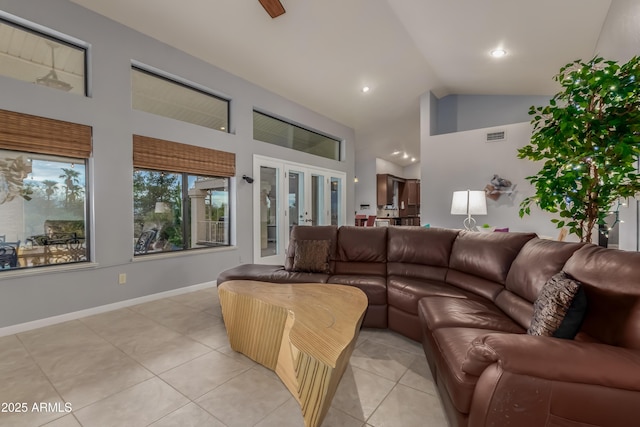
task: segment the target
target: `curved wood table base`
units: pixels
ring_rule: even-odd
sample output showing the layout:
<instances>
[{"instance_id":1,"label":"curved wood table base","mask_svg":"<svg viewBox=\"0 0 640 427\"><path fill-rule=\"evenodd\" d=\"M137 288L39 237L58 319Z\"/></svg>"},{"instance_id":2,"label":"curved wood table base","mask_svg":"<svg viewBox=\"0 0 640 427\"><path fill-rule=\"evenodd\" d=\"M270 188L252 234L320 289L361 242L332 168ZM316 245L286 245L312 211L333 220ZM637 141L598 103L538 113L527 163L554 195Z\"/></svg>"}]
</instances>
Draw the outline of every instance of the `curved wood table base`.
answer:
<instances>
[{"instance_id":1,"label":"curved wood table base","mask_svg":"<svg viewBox=\"0 0 640 427\"><path fill-rule=\"evenodd\" d=\"M367 296L359 289L353 286L325 284L277 284L265 282L239 280L225 282L218 287L223 316L231 347L275 372L300 404L306 427L315 427L321 424L330 406L337 387L351 356L367 306Z\"/></svg>"}]
</instances>

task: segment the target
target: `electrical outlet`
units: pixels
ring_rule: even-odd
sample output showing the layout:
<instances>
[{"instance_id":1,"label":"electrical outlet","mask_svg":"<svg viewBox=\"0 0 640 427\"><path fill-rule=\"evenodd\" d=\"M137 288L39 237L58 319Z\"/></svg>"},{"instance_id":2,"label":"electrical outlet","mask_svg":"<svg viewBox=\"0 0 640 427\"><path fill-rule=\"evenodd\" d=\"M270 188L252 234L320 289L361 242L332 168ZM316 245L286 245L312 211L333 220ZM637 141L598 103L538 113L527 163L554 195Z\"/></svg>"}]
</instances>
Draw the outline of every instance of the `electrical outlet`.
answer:
<instances>
[{"instance_id":1,"label":"electrical outlet","mask_svg":"<svg viewBox=\"0 0 640 427\"><path fill-rule=\"evenodd\" d=\"M127 273L120 273L118 278L118 282L121 286L122 285L126 284L126 279L127 281L126 274Z\"/></svg>"}]
</instances>

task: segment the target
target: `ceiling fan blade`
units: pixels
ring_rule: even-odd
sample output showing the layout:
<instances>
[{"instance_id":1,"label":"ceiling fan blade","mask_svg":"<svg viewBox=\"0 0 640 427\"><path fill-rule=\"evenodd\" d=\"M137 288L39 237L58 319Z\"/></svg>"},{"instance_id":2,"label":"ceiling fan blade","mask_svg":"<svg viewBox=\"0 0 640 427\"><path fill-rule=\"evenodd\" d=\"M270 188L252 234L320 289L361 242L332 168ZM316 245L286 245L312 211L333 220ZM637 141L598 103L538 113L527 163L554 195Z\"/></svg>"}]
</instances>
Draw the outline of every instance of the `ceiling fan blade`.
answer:
<instances>
[{"instance_id":1,"label":"ceiling fan blade","mask_svg":"<svg viewBox=\"0 0 640 427\"><path fill-rule=\"evenodd\" d=\"M279 0L258 0L267 12L273 19L285 13L285 9Z\"/></svg>"}]
</instances>

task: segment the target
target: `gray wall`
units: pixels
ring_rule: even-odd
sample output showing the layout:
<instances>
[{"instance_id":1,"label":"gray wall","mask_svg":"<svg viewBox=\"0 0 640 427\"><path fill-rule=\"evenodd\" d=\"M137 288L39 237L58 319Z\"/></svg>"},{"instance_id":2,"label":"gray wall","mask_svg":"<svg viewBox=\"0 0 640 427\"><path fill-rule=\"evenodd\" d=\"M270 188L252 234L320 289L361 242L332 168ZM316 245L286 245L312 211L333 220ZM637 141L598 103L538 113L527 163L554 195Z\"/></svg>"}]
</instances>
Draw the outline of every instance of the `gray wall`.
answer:
<instances>
[{"instance_id":1,"label":"gray wall","mask_svg":"<svg viewBox=\"0 0 640 427\"><path fill-rule=\"evenodd\" d=\"M94 265L72 270L65 268L45 268L4 273L0 277L0 328L117 302L214 280L220 271L243 262L251 262L253 238L252 213L253 207L251 186L240 179L233 179L233 196L237 201L233 216L236 227L235 247L218 250L208 250L132 260L133 221L132 198L132 133L227 151L236 152L237 176L252 174L253 153L347 172L347 221L353 222L354 131L213 66L65 0L0 0L1 10L87 42L92 46L90 66L92 97L86 98L0 76L0 108L93 126L93 155L90 161L90 203L92 208ZM132 110L130 88L130 66L133 59L212 89L231 98L231 133L225 133ZM256 141L252 137L252 112L253 106L344 139L346 144L346 161L338 162ZM118 273L127 273L127 285L118 285Z\"/></svg>"},{"instance_id":2,"label":"gray wall","mask_svg":"<svg viewBox=\"0 0 640 427\"><path fill-rule=\"evenodd\" d=\"M533 189L525 177L535 173L541 165L517 158L517 150L528 143L531 135L531 124L525 123L503 125L498 129L507 131L507 141L484 143L486 132L499 128L486 128L439 135L428 135L428 129L423 136L421 147L421 224L427 223L434 227L463 228L464 216L450 214L450 210L453 192L459 190L483 190L495 173L516 185L516 191L510 195L503 194L496 202L487 198L487 215L474 216L479 226L486 223L499 228L509 227L510 231L534 232L541 236L556 238L559 232L550 221L551 215L536 208L532 208L532 214L521 219L519 215L519 206L525 197L533 193ZM429 102L429 94L424 94L422 106L425 110Z\"/></svg>"},{"instance_id":3,"label":"gray wall","mask_svg":"<svg viewBox=\"0 0 640 427\"><path fill-rule=\"evenodd\" d=\"M512 231L533 232L545 237L556 238L558 232L550 221L552 216L534 208L531 215L521 219L519 215L519 206L525 197L533 193L533 189L525 177L533 174L541 167L529 161L517 159L517 150L529 142L531 131L527 112L532 103L548 102L549 97L503 96L450 96L437 100L432 93L424 93L421 99L421 223L427 223L434 227L461 228L464 216L451 215L450 210L453 191L461 190L483 190L495 173L516 185L516 192L510 195L503 195L496 201L487 199L487 215L474 218L479 225L487 223L498 228L508 228ZM489 143L485 142L486 132L505 130L507 140ZM441 132L443 125L452 126L454 122L456 128L448 132ZM443 112L453 116L446 118Z\"/></svg>"},{"instance_id":4,"label":"gray wall","mask_svg":"<svg viewBox=\"0 0 640 427\"><path fill-rule=\"evenodd\" d=\"M456 132L531 121L528 112L531 106L540 106L547 105L551 97L547 96L507 95L450 95L438 99L436 105L436 128L431 131L433 135Z\"/></svg>"}]
</instances>

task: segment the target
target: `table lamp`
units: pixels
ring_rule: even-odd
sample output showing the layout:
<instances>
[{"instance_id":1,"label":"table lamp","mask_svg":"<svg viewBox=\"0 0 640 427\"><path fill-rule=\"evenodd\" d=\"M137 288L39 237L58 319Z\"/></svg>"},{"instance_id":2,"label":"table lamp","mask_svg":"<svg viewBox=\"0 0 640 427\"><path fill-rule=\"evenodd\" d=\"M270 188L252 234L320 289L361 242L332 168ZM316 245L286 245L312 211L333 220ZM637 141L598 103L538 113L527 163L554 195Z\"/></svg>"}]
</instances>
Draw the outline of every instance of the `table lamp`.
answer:
<instances>
[{"instance_id":1,"label":"table lamp","mask_svg":"<svg viewBox=\"0 0 640 427\"><path fill-rule=\"evenodd\" d=\"M477 191L465 190L467 191L454 191L451 208L451 215L467 215L463 222L465 229L471 231L475 228L476 222L472 215L486 215L487 213L486 199L485 192L481 190Z\"/></svg>"}]
</instances>

